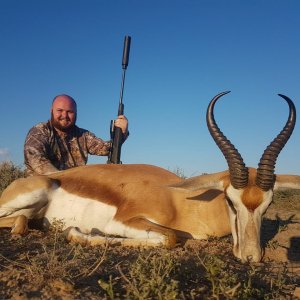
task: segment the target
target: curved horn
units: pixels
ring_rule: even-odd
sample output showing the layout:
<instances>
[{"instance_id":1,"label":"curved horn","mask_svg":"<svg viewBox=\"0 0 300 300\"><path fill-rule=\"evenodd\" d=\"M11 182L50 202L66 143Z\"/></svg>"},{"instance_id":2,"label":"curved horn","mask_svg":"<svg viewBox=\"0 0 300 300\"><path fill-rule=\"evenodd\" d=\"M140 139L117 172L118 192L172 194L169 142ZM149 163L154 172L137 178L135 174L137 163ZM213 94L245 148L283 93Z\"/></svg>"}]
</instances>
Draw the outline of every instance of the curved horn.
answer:
<instances>
[{"instance_id":1,"label":"curved horn","mask_svg":"<svg viewBox=\"0 0 300 300\"><path fill-rule=\"evenodd\" d=\"M211 135L219 148L222 152L227 162L229 168L231 183L233 187L238 189L246 186L248 182L248 169L245 165L241 156L238 151L224 135L219 128L216 123L214 117L214 106L217 100L224 95L231 91L226 91L228 92L223 92L215 96L211 101L207 109L206 119L207 121L207 125Z\"/></svg>"},{"instance_id":2,"label":"curved horn","mask_svg":"<svg viewBox=\"0 0 300 300\"><path fill-rule=\"evenodd\" d=\"M296 121L296 109L294 104L292 100L281 94L277 94L281 97L286 100L289 106L289 116L287 121L283 129L265 150L261 158L257 169L256 184L259 187L263 190L266 191L272 188L275 182L275 178L274 171L277 158L279 154L289 139L293 131Z\"/></svg>"}]
</instances>

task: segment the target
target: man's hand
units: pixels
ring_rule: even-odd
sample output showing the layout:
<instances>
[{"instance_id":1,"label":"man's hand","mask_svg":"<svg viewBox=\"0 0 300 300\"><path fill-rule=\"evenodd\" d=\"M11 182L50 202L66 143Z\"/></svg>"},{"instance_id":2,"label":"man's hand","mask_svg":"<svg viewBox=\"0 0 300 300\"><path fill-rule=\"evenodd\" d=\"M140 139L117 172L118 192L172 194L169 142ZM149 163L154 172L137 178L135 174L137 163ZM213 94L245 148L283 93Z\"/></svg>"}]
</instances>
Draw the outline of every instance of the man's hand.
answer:
<instances>
[{"instance_id":1,"label":"man's hand","mask_svg":"<svg viewBox=\"0 0 300 300\"><path fill-rule=\"evenodd\" d=\"M115 126L121 128L122 132L124 135L127 134L128 130L128 120L124 115L121 115L115 120L114 125Z\"/></svg>"}]
</instances>

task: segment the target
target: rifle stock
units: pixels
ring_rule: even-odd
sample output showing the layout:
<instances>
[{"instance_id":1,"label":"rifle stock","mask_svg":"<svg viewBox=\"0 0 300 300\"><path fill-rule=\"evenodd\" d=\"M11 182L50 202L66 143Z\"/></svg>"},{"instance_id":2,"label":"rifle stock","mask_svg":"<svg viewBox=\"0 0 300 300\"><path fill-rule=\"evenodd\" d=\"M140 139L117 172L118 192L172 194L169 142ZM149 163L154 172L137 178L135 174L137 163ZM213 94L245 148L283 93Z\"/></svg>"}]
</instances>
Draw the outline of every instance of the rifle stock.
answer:
<instances>
[{"instance_id":1,"label":"rifle stock","mask_svg":"<svg viewBox=\"0 0 300 300\"><path fill-rule=\"evenodd\" d=\"M114 126L113 121L111 123L111 134L112 146L109 155L107 163L110 164L120 164L121 162L121 150L122 144L124 140L123 134L121 128L117 127ZM129 59L130 47L131 41L131 37L129 36L125 36L122 60L122 68L123 70L122 75L121 88L119 105L118 110L118 116L123 115L124 113L123 95L124 89L125 77L125 73L128 65Z\"/></svg>"}]
</instances>

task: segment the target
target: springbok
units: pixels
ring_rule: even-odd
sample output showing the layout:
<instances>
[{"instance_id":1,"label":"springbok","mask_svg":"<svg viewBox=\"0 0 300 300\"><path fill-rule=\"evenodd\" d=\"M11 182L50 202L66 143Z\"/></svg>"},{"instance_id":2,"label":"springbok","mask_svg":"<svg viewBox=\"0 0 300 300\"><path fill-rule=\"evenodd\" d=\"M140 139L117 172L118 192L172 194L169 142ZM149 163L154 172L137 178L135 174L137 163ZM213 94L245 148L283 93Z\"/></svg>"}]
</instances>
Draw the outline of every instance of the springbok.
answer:
<instances>
[{"instance_id":1,"label":"springbok","mask_svg":"<svg viewBox=\"0 0 300 300\"><path fill-rule=\"evenodd\" d=\"M138 164L126 165L89 165L47 175L17 179L4 191L0 200L0 227L12 227L12 234L25 234L28 229L28 219L41 219L48 225L55 220L62 220L68 240L83 244L95 245L109 242L127 245L163 245L173 247L177 241L189 239L204 239L211 235L219 237L233 233L233 254L243 261L261 261L262 251L260 241L260 231L262 217L272 200L274 190L287 188L300 189L300 175L275 175L274 170L277 157L291 135L296 122L296 110L292 101L284 95L279 95L289 104L289 116L286 124L280 133L264 151L257 169L246 167L240 154L218 127L214 118L214 105L220 97L229 92L222 92L212 99L207 110L207 124L211 135L227 160L229 169L222 172L183 179L164 169L155 166Z\"/></svg>"}]
</instances>

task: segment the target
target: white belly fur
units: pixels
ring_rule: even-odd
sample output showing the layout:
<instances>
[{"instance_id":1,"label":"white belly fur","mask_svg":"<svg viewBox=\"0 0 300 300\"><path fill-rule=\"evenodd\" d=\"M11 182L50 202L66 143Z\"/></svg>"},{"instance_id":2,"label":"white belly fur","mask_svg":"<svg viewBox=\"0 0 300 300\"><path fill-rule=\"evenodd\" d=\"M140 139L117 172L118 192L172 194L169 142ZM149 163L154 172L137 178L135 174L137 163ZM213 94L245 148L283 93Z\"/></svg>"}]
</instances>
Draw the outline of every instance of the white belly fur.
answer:
<instances>
[{"instance_id":1,"label":"white belly fur","mask_svg":"<svg viewBox=\"0 0 300 300\"><path fill-rule=\"evenodd\" d=\"M55 220L63 222L64 228L73 227L78 227L82 233L90 233L92 229L97 229L106 234L119 235L119 236L135 238L161 238L160 234L153 232L149 232L128 227L120 222L114 220L114 217L117 211L116 207L91 199L81 197L69 193L60 188L59 188L52 193L47 210L44 217L51 223Z\"/></svg>"},{"instance_id":2,"label":"white belly fur","mask_svg":"<svg viewBox=\"0 0 300 300\"><path fill-rule=\"evenodd\" d=\"M65 228L72 226L80 228L81 232L88 233L94 228L104 231L106 225L111 222L117 211L116 207L108 205L92 199L85 198L71 194L67 192L60 188L59 188L52 193L48 208L45 214L45 218L47 218L51 224L55 218L58 221L62 221Z\"/></svg>"}]
</instances>

